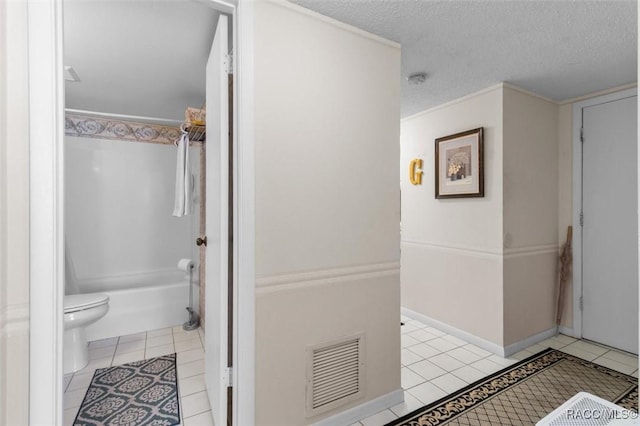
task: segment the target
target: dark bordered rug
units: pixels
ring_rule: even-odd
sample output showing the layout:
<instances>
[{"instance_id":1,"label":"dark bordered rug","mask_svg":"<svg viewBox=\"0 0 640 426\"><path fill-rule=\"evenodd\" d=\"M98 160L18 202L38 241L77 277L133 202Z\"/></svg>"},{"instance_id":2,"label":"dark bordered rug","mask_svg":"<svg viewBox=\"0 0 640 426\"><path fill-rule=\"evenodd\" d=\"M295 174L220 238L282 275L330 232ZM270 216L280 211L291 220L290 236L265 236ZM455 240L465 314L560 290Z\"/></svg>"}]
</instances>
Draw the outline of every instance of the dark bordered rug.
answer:
<instances>
[{"instance_id":1,"label":"dark bordered rug","mask_svg":"<svg viewBox=\"0 0 640 426\"><path fill-rule=\"evenodd\" d=\"M180 419L176 373L176 353L173 354L96 370L73 425L76 426L171 426L180 424Z\"/></svg>"},{"instance_id":2,"label":"dark bordered rug","mask_svg":"<svg viewBox=\"0 0 640 426\"><path fill-rule=\"evenodd\" d=\"M387 424L386 426L487 425L533 425L580 391L588 392L626 408L638 412L638 379L551 348L541 352L476 382L439 400Z\"/></svg>"}]
</instances>

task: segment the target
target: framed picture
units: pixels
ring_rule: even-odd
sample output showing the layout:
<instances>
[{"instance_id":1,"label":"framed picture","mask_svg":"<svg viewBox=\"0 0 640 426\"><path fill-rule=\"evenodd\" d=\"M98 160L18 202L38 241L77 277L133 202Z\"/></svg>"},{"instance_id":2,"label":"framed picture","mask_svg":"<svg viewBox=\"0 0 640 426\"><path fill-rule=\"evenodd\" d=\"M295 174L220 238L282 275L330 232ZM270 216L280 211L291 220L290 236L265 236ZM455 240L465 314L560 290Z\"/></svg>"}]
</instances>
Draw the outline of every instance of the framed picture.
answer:
<instances>
[{"instance_id":1,"label":"framed picture","mask_svg":"<svg viewBox=\"0 0 640 426\"><path fill-rule=\"evenodd\" d=\"M483 143L483 128L475 129L436 139L435 144L435 195L437 199L451 198L484 197Z\"/></svg>"}]
</instances>

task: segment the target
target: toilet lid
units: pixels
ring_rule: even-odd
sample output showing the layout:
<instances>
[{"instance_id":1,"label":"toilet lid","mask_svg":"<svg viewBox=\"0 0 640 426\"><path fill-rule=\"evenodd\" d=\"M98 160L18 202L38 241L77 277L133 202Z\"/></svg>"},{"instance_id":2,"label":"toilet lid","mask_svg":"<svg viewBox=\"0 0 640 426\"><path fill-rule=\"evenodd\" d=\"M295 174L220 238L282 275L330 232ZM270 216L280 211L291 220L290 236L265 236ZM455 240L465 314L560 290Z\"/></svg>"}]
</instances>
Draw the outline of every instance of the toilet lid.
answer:
<instances>
[{"instance_id":1,"label":"toilet lid","mask_svg":"<svg viewBox=\"0 0 640 426\"><path fill-rule=\"evenodd\" d=\"M64 312L67 313L91 308L108 303L110 297L106 294L100 293L87 293L89 294L84 294L64 295Z\"/></svg>"}]
</instances>

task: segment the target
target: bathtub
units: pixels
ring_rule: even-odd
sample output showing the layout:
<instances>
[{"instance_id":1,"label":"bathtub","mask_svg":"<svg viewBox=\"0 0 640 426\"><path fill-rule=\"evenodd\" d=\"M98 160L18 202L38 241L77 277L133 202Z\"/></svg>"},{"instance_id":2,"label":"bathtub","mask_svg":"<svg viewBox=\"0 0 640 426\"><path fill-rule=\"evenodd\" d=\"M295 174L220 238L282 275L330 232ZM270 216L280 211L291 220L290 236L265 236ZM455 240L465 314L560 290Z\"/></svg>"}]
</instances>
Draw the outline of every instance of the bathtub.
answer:
<instances>
[{"instance_id":1,"label":"bathtub","mask_svg":"<svg viewBox=\"0 0 640 426\"><path fill-rule=\"evenodd\" d=\"M118 287L114 288L113 283L105 282L103 286L98 283L93 283L89 290L85 287L83 292L100 292L110 295L109 311L102 319L87 327L86 331L88 341L92 341L169 327L184 324L188 319L188 313L186 309L189 303L189 283L188 276L179 275L177 280L175 274L172 280L164 282L156 280L152 282L148 280L143 280L127 288ZM198 287L196 282L194 286L194 307L197 312L198 305Z\"/></svg>"}]
</instances>

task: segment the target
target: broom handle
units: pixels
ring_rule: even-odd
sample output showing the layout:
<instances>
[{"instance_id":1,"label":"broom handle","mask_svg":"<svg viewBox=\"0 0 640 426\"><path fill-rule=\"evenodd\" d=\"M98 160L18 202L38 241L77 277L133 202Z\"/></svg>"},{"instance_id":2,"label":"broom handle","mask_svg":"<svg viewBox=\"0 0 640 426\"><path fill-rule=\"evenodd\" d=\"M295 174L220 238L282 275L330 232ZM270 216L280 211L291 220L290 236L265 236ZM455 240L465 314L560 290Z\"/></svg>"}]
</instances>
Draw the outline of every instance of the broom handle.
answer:
<instances>
[{"instance_id":1,"label":"broom handle","mask_svg":"<svg viewBox=\"0 0 640 426\"><path fill-rule=\"evenodd\" d=\"M568 277L569 267L568 263L571 254L572 236L572 226L568 226L567 235L567 239L562 254L560 258L561 262L561 267L559 279L559 288L557 312L556 323L559 326L561 322L564 308L564 298L565 288Z\"/></svg>"}]
</instances>

